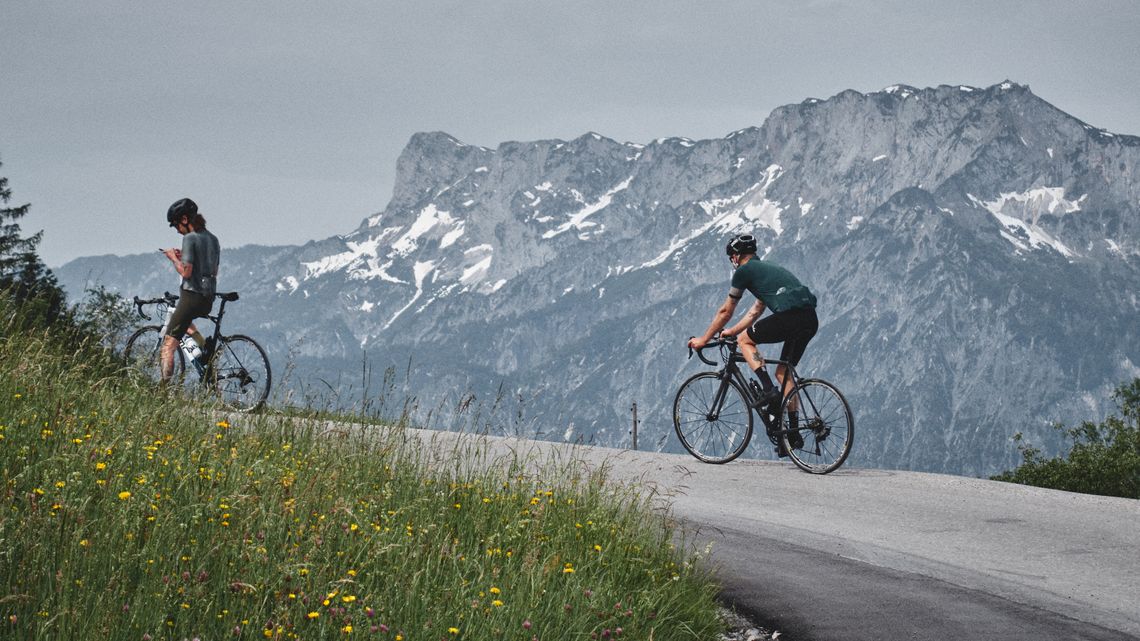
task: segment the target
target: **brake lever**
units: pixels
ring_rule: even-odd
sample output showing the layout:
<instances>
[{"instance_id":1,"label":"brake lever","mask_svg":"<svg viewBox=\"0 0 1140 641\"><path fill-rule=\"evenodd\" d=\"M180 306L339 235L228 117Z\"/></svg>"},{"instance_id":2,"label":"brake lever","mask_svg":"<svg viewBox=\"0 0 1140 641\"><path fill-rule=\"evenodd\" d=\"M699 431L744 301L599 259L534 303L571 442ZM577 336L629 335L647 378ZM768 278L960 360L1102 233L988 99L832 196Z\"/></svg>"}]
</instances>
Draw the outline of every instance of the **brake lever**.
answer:
<instances>
[{"instance_id":1,"label":"brake lever","mask_svg":"<svg viewBox=\"0 0 1140 641\"><path fill-rule=\"evenodd\" d=\"M151 318L144 313L142 308L143 304L136 295L133 300L136 307L139 317L149 321Z\"/></svg>"}]
</instances>

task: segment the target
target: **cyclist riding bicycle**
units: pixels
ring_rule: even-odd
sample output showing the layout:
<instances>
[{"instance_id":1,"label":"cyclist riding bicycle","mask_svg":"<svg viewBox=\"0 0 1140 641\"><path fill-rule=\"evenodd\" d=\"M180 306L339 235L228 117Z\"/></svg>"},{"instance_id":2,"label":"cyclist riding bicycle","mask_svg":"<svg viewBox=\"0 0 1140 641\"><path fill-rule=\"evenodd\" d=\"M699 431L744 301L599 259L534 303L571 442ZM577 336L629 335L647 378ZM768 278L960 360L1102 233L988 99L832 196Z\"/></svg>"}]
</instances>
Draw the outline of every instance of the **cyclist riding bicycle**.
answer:
<instances>
[{"instance_id":1,"label":"cyclist riding bicycle","mask_svg":"<svg viewBox=\"0 0 1140 641\"><path fill-rule=\"evenodd\" d=\"M809 342L818 330L815 295L789 271L773 263L759 259L756 255L757 247L755 236L747 234L733 236L726 246L726 253L734 268L730 291L703 336L690 339L689 348L699 349L712 340L719 332L727 336L738 336L741 353L764 387L758 409L777 413L784 396L790 393L793 383L783 364L777 367L776 374L783 392L775 387L764 367L764 362L755 345L760 344L783 342L780 359L798 365ZM725 329L746 289L758 299L740 321L731 327ZM788 418L794 430L798 413L795 407L789 407ZM772 313L761 319L764 309L770 309ZM782 457L787 455L782 449L778 452Z\"/></svg>"},{"instance_id":2,"label":"cyclist riding bicycle","mask_svg":"<svg viewBox=\"0 0 1140 641\"><path fill-rule=\"evenodd\" d=\"M216 236L206 229L206 221L198 211L196 203L187 197L172 203L167 213L167 223L183 236L182 249L173 248L161 250L170 261L182 279L178 301L170 320L161 350L161 377L165 383L173 375L173 359L179 341L188 334L200 342L200 336L192 321L196 318L205 317L211 312L216 288L220 256L220 244Z\"/></svg>"}]
</instances>

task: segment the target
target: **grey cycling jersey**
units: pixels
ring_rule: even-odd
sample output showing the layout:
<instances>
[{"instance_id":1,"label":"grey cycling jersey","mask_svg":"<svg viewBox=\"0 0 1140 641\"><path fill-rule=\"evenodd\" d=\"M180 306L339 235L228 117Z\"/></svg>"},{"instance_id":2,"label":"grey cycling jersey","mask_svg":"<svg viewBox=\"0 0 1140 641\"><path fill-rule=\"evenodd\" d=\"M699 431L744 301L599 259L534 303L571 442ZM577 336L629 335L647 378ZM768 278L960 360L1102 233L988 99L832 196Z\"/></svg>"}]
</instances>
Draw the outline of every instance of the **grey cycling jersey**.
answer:
<instances>
[{"instance_id":1,"label":"grey cycling jersey","mask_svg":"<svg viewBox=\"0 0 1140 641\"><path fill-rule=\"evenodd\" d=\"M181 287L186 290L193 291L208 297L212 297L216 291L218 273L220 257L220 244L216 236L204 228L187 234L183 238L181 261L192 266L192 272L189 277L183 279Z\"/></svg>"}]
</instances>

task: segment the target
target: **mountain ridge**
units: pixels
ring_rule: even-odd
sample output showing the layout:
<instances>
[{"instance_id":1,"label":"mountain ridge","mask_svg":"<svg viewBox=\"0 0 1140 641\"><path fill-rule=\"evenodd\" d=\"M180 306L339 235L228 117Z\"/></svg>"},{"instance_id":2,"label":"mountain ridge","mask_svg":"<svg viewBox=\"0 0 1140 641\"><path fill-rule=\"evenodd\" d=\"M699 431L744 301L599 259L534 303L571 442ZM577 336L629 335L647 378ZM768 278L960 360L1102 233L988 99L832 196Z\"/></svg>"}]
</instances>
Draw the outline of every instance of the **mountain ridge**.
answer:
<instances>
[{"instance_id":1,"label":"mountain ridge","mask_svg":"<svg viewBox=\"0 0 1140 641\"><path fill-rule=\"evenodd\" d=\"M722 255L724 238L739 230L757 233L763 256L791 268L820 295L821 330L805 358L806 370L835 380L852 400L860 428L851 462L920 470L990 473L1017 461L1010 437L1017 430L1057 448L1048 422L1085 418L1081 411L1099 412L1115 383L1140 371L1140 345L1132 328L1140 270L1140 139L1096 130L1008 80L985 89L946 85L922 90L898 85L868 95L853 91L779 107L758 127L743 128L718 139L659 138L646 144L620 143L591 131L570 141L503 142L495 149L468 145L443 132L415 134L397 159L397 180L390 203L349 233L294 247L227 250L223 262L262 334L289 347L299 367L327 377L360 369L361 352L383 353L383 364L420 363L407 377L407 390L432 408L457 403L463 389L488 403L510 389L515 422L560 438L624 443L631 403L638 402L645 425L641 442L675 451L668 406L678 383L697 369L684 360L684 338L703 331L726 290L730 270ZM63 284L81 282L80 273L101 270L107 283L129 295L172 279L139 277L104 261L82 259L60 269ZM748 455L769 456L757 441Z\"/></svg>"}]
</instances>

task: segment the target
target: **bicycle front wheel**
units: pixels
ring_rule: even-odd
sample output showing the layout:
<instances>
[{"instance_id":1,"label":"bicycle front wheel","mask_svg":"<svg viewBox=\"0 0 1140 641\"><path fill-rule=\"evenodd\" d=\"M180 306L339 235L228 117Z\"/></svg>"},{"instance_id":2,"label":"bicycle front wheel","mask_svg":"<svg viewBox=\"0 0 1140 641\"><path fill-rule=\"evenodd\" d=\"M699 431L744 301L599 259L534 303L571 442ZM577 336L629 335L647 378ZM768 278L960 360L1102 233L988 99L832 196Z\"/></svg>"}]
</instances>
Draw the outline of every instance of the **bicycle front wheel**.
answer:
<instances>
[{"instance_id":1,"label":"bicycle front wheel","mask_svg":"<svg viewBox=\"0 0 1140 641\"><path fill-rule=\"evenodd\" d=\"M780 438L792 461L804 471L815 474L826 474L840 467L849 454L853 443L854 421L849 405L836 387L825 381L814 379L808 379L800 382L784 402L781 414ZM794 410L796 422L792 425L790 417Z\"/></svg>"},{"instance_id":2,"label":"bicycle front wheel","mask_svg":"<svg viewBox=\"0 0 1140 641\"><path fill-rule=\"evenodd\" d=\"M164 337L161 326L144 326L137 330L128 340L124 349L123 356L131 368L142 373L147 379L156 384L161 382L161 348ZM185 371L185 361L181 349L175 348L174 355L171 382L177 385L181 385Z\"/></svg>"},{"instance_id":3,"label":"bicycle front wheel","mask_svg":"<svg viewBox=\"0 0 1140 641\"><path fill-rule=\"evenodd\" d=\"M220 338L207 373L207 384L225 406L235 411L244 412L252 412L264 405L269 393L271 382L270 364L264 350L251 338L241 335L235 335Z\"/></svg>"},{"instance_id":4,"label":"bicycle front wheel","mask_svg":"<svg viewBox=\"0 0 1140 641\"><path fill-rule=\"evenodd\" d=\"M673 409L674 426L681 443L690 454L704 462L718 464L726 463L736 458L747 448L752 434L753 420L752 412L746 401L746 396L737 383L714 372L705 372L693 376L683 383L677 393Z\"/></svg>"}]
</instances>

